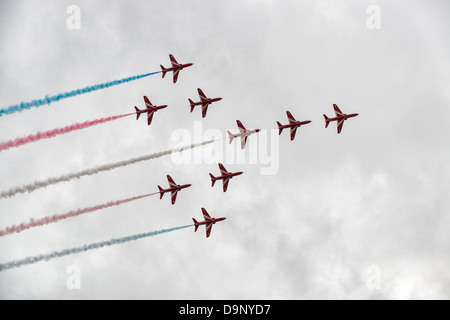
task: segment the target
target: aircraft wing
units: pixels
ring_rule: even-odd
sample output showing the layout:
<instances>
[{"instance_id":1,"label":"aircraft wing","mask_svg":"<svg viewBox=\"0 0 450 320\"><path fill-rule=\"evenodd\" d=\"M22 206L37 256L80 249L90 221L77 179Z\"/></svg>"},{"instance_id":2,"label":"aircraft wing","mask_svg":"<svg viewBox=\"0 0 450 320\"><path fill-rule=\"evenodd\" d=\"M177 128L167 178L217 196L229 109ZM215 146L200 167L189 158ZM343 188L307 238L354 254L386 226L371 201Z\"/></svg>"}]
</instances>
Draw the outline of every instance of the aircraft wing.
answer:
<instances>
[{"instance_id":1,"label":"aircraft wing","mask_svg":"<svg viewBox=\"0 0 450 320\"><path fill-rule=\"evenodd\" d=\"M222 175L228 174L229 173L225 168L222 163L219 163L219 168L221 172Z\"/></svg>"},{"instance_id":2,"label":"aircraft wing","mask_svg":"<svg viewBox=\"0 0 450 320\"><path fill-rule=\"evenodd\" d=\"M237 124L238 127L241 133L247 131L245 127L243 125L239 120L236 120Z\"/></svg>"},{"instance_id":3,"label":"aircraft wing","mask_svg":"<svg viewBox=\"0 0 450 320\"><path fill-rule=\"evenodd\" d=\"M206 116L209 104L210 103L206 103L202 104L202 118L206 118L204 117Z\"/></svg>"},{"instance_id":4,"label":"aircraft wing","mask_svg":"<svg viewBox=\"0 0 450 320\"><path fill-rule=\"evenodd\" d=\"M344 115L343 114L339 108L336 104L333 104L334 110L336 114L337 117Z\"/></svg>"},{"instance_id":5,"label":"aircraft wing","mask_svg":"<svg viewBox=\"0 0 450 320\"><path fill-rule=\"evenodd\" d=\"M171 201L172 199L172 205L174 205L176 201L178 191L180 190L178 189L174 190L172 190Z\"/></svg>"},{"instance_id":6,"label":"aircraft wing","mask_svg":"<svg viewBox=\"0 0 450 320\"><path fill-rule=\"evenodd\" d=\"M228 187L228 182L229 184L230 177L226 178L223 180L223 192L226 192Z\"/></svg>"},{"instance_id":7,"label":"aircraft wing","mask_svg":"<svg viewBox=\"0 0 450 320\"><path fill-rule=\"evenodd\" d=\"M210 222L212 220L210 216L206 210L207 209L202 208L202 210L203 216L206 222Z\"/></svg>"},{"instance_id":8,"label":"aircraft wing","mask_svg":"<svg viewBox=\"0 0 450 320\"><path fill-rule=\"evenodd\" d=\"M154 107L149 100L147 96L144 96L144 101L147 108L151 108Z\"/></svg>"},{"instance_id":9,"label":"aircraft wing","mask_svg":"<svg viewBox=\"0 0 450 320\"><path fill-rule=\"evenodd\" d=\"M206 225L205 223L206 229L206 237L208 238L210 236L212 229L212 227L213 223L207 223Z\"/></svg>"},{"instance_id":10,"label":"aircraft wing","mask_svg":"<svg viewBox=\"0 0 450 320\"><path fill-rule=\"evenodd\" d=\"M294 126L296 127L291 127L291 141L295 139L296 132L298 128L298 126Z\"/></svg>"},{"instance_id":11,"label":"aircraft wing","mask_svg":"<svg viewBox=\"0 0 450 320\"><path fill-rule=\"evenodd\" d=\"M337 127L337 133L340 133L343 127L344 121L344 119L340 119L342 120L339 120Z\"/></svg>"},{"instance_id":12,"label":"aircraft wing","mask_svg":"<svg viewBox=\"0 0 450 320\"><path fill-rule=\"evenodd\" d=\"M243 137L242 135L241 140L241 149L244 149L245 148L248 136Z\"/></svg>"},{"instance_id":13,"label":"aircraft wing","mask_svg":"<svg viewBox=\"0 0 450 320\"><path fill-rule=\"evenodd\" d=\"M176 83L177 81L177 80L179 73L180 69L175 69L173 72L173 83Z\"/></svg>"},{"instance_id":14,"label":"aircraft wing","mask_svg":"<svg viewBox=\"0 0 450 320\"><path fill-rule=\"evenodd\" d=\"M173 68L174 67L179 65L179 64L176 60L173 55L170 54L169 57Z\"/></svg>"},{"instance_id":15,"label":"aircraft wing","mask_svg":"<svg viewBox=\"0 0 450 320\"><path fill-rule=\"evenodd\" d=\"M287 116L290 123L296 122L296 121L295 119L289 111L286 111Z\"/></svg>"},{"instance_id":16,"label":"aircraft wing","mask_svg":"<svg viewBox=\"0 0 450 320\"><path fill-rule=\"evenodd\" d=\"M177 185L171 177L170 175L167 175L167 178L170 186L173 187L177 186Z\"/></svg>"},{"instance_id":17,"label":"aircraft wing","mask_svg":"<svg viewBox=\"0 0 450 320\"><path fill-rule=\"evenodd\" d=\"M148 125L150 125L152 121L153 115L155 111L154 109L147 111Z\"/></svg>"},{"instance_id":18,"label":"aircraft wing","mask_svg":"<svg viewBox=\"0 0 450 320\"><path fill-rule=\"evenodd\" d=\"M206 96L200 88L198 88L198 93L201 100L202 101L207 100Z\"/></svg>"},{"instance_id":19,"label":"aircraft wing","mask_svg":"<svg viewBox=\"0 0 450 320\"><path fill-rule=\"evenodd\" d=\"M206 229L206 237L209 237L212 229L212 226L214 223L207 211L203 208L202 209L203 217L204 217L206 224L205 223Z\"/></svg>"}]
</instances>

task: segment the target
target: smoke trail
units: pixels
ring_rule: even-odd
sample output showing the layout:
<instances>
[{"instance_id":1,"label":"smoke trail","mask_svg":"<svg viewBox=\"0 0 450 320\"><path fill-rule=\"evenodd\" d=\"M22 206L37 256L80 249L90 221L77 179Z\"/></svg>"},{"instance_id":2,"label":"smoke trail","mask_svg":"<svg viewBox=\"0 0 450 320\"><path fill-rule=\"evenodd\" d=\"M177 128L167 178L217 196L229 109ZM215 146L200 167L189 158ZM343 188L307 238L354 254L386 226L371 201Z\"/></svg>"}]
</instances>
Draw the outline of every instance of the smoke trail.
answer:
<instances>
[{"instance_id":1,"label":"smoke trail","mask_svg":"<svg viewBox=\"0 0 450 320\"><path fill-rule=\"evenodd\" d=\"M56 95L50 96L47 95L44 99L33 100L30 102L22 102L19 104L10 106L6 108L0 109L0 117L6 114L11 114L16 112L20 112L26 109L29 109L33 107L39 107L43 105L48 104L67 98L86 93L93 91L102 89L128 82L146 77L155 74L162 72L160 71L156 72L148 73L129 77L100 84L89 86L79 89L73 90L69 92L60 93Z\"/></svg>"},{"instance_id":2,"label":"smoke trail","mask_svg":"<svg viewBox=\"0 0 450 320\"><path fill-rule=\"evenodd\" d=\"M114 206L117 206L129 202L136 200L154 195L160 192L156 192L152 193L116 201L112 201L107 203L90 207L70 211L66 213L57 215L49 216L36 220L32 218L27 222L22 223L19 225L15 225L8 227L4 230L0 230L0 237L3 236L14 233L18 233L28 229L34 227L42 226L47 224L54 223L67 218L79 216L79 215L92 212Z\"/></svg>"},{"instance_id":3,"label":"smoke trail","mask_svg":"<svg viewBox=\"0 0 450 320\"><path fill-rule=\"evenodd\" d=\"M2 264L0 264L0 271L2 271L22 266L23 265L31 264L45 260L47 261L51 259L65 256L103 247L115 245L137 240L143 238L149 237L178 230L192 226L191 224L184 226L145 233L129 236L121 238L116 238L106 241L99 242L59 251L55 251L48 254L45 254L32 257L28 257L20 260L17 260Z\"/></svg>"},{"instance_id":4,"label":"smoke trail","mask_svg":"<svg viewBox=\"0 0 450 320\"><path fill-rule=\"evenodd\" d=\"M14 147L18 147L25 144L38 141L44 139L51 138L61 134L68 133L72 131L78 130L86 128L103 123L111 121L125 117L135 113L126 114L98 119L97 120L82 122L84 123L78 123L68 126L51 130L45 132L41 132L21 138L19 138L2 143L0 143L0 152Z\"/></svg>"},{"instance_id":5,"label":"smoke trail","mask_svg":"<svg viewBox=\"0 0 450 320\"><path fill-rule=\"evenodd\" d=\"M214 139L208 141L172 149L126 160L118 162L95 167L75 173L71 173L41 181L37 181L30 184L9 189L0 193L0 198L4 198L11 197L18 193L32 192L37 189L47 187L47 186L61 182L66 182L76 178L89 175L93 175L103 171L106 171L133 164L139 162L154 159L177 152L181 152L184 150L195 148L201 146L214 142Z\"/></svg>"}]
</instances>

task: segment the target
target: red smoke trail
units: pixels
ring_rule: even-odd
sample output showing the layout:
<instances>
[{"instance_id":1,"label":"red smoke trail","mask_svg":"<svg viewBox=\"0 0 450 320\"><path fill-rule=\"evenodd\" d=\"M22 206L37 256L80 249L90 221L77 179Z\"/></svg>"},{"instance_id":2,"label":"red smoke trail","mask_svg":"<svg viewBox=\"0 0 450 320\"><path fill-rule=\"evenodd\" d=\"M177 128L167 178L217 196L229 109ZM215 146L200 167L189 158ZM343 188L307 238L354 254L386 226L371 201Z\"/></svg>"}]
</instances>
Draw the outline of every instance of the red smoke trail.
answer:
<instances>
[{"instance_id":1,"label":"red smoke trail","mask_svg":"<svg viewBox=\"0 0 450 320\"><path fill-rule=\"evenodd\" d=\"M37 220L30 218L29 222L24 222L19 225L15 225L8 227L4 230L0 230L0 236L4 236L8 234L17 233L28 229L34 227L41 226L59 221L68 218L77 216L83 214L118 205L136 200L157 194L160 192L152 193L125 199L116 201L112 201L105 204L97 205L92 207L84 208L68 212L64 214L49 216Z\"/></svg>"},{"instance_id":2,"label":"red smoke trail","mask_svg":"<svg viewBox=\"0 0 450 320\"><path fill-rule=\"evenodd\" d=\"M19 138L2 143L0 143L0 152L7 149L20 146L28 143L35 142L40 140L54 137L60 134L68 133L73 131L82 129L90 127L99 124L111 121L131 115L136 113L130 113L121 115L104 118L99 119L91 121L87 121L82 123L77 123L72 125L43 132L38 132L38 133L21 138Z\"/></svg>"}]
</instances>

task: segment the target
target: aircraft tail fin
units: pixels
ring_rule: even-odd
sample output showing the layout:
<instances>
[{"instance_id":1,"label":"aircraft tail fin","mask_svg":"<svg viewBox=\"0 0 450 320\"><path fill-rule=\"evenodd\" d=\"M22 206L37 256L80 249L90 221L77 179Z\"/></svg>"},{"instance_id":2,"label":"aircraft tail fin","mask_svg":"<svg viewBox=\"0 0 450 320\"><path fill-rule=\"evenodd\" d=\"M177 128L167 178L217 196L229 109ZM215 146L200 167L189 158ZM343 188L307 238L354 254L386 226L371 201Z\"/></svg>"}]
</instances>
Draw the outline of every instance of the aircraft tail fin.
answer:
<instances>
[{"instance_id":1,"label":"aircraft tail fin","mask_svg":"<svg viewBox=\"0 0 450 320\"><path fill-rule=\"evenodd\" d=\"M229 136L229 140L230 138L229 143L231 144L234 138L233 134L229 131L227 131L227 132Z\"/></svg>"},{"instance_id":2,"label":"aircraft tail fin","mask_svg":"<svg viewBox=\"0 0 450 320\"><path fill-rule=\"evenodd\" d=\"M137 115L136 120L138 120L140 116L140 114L141 114L139 109L135 106L134 109L135 107L136 113L136 117Z\"/></svg>"},{"instance_id":3,"label":"aircraft tail fin","mask_svg":"<svg viewBox=\"0 0 450 320\"><path fill-rule=\"evenodd\" d=\"M327 128L330 122L329 118L324 114L323 115L325 119L326 124L325 122L325 128Z\"/></svg>"},{"instance_id":4,"label":"aircraft tail fin","mask_svg":"<svg viewBox=\"0 0 450 320\"><path fill-rule=\"evenodd\" d=\"M198 228L198 226L199 226L197 221L193 218L192 217L195 227L194 233L195 232L196 232Z\"/></svg>"},{"instance_id":5,"label":"aircraft tail fin","mask_svg":"<svg viewBox=\"0 0 450 320\"><path fill-rule=\"evenodd\" d=\"M281 123L277 121L277 122L279 129L279 134L280 136L283 130L282 124Z\"/></svg>"},{"instance_id":6,"label":"aircraft tail fin","mask_svg":"<svg viewBox=\"0 0 450 320\"><path fill-rule=\"evenodd\" d=\"M195 106L193 101L190 99L188 99L191 107L191 112L193 112Z\"/></svg>"},{"instance_id":7,"label":"aircraft tail fin","mask_svg":"<svg viewBox=\"0 0 450 320\"><path fill-rule=\"evenodd\" d=\"M163 190L158 184L158 188L160 193L160 199L162 199L164 194Z\"/></svg>"},{"instance_id":8,"label":"aircraft tail fin","mask_svg":"<svg viewBox=\"0 0 450 320\"><path fill-rule=\"evenodd\" d=\"M167 70L164 66L160 65L160 66L162 70L162 78L164 78L166 74Z\"/></svg>"},{"instance_id":9,"label":"aircraft tail fin","mask_svg":"<svg viewBox=\"0 0 450 320\"><path fill-rule=\"evenodd\" d=\"M213 188L216 181L216 179L210 172L209 174L211 178L212 184L212 186Z\"/></svg>"}]
</instances>

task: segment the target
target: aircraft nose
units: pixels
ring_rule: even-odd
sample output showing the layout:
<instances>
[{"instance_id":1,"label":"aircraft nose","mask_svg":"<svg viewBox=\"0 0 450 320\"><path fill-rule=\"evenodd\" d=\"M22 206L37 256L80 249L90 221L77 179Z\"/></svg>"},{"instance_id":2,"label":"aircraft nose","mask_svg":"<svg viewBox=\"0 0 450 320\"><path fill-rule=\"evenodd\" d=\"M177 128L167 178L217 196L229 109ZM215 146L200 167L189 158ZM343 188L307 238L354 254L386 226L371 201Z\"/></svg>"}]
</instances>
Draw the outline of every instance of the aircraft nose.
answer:
<instances>
[{"instance_id":1,"label":"aircraft nose","mask_svg":"<svg viewBox=\"0 0 450 320\"><path fill-rule=\"evenodd\" d=\"M260 129L256 129L256 132L260 132L261 130Z\"/></svg>"}]
</instances>

